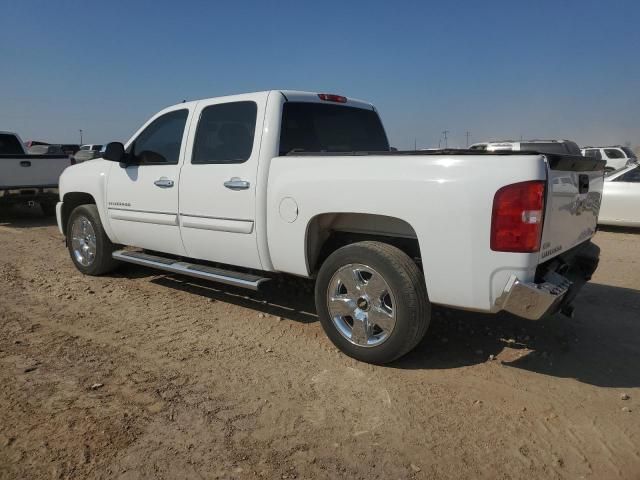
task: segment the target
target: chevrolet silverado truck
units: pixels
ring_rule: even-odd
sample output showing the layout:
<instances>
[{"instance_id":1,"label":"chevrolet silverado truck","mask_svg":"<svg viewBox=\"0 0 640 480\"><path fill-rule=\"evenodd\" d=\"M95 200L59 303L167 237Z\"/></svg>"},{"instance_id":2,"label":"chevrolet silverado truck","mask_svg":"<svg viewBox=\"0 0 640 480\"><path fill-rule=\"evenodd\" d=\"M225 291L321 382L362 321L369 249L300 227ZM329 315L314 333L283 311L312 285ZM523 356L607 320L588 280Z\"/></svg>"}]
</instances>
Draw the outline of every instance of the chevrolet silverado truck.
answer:
<instances>
[{"instance_id":1,"label":"chevrolet silverado truck","mask_svg":"<svg viewBox=\"0 0 640 480\"><path fill-rule=\"evenodd\" d=\"M39 203L44 214L50 216L55 215L55 209L59 198L58 187L58 179L63 170L72 163L68 155L40 155L28 154L23 143L15 133L9 132L0 132L0 205L26 204L32 206Z\"/></svg>"},{"instance_id":2,"label":"chevrolet silverado truck","mask_svg":"<svg viewBox=\"0 0 640 480\"><path fill-rule=\"evenodd\" d=\"M158 112L134 134L127 144L109 143L102 158L70 167L61 175L57 220L75 267L87 276L111 272L122 261L254 290L277 275L288 274L315 279L316 312L328 337L343 353L370 363L389 363L413 349L427 332L433 304L481 312L506 311L533 321L558 311L570 312L575 294L596 269L600 250L590 241L595 232L603 185L604 162L579 156L525 152L479 152L460 150L393 152L374 105L337 95L286 91L268 91L181 103Z\"/></svg>"}]
</instances>

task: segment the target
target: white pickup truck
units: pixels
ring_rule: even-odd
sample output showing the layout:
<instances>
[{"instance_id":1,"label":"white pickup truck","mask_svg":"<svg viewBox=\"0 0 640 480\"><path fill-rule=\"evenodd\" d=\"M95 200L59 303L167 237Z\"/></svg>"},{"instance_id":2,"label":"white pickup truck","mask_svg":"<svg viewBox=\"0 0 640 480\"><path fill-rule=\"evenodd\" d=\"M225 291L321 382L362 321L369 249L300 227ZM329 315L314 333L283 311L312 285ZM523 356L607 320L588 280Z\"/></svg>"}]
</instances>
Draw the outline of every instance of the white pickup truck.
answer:
<instances>
[{"instance_id":1,"label":"white pickup truck","mask_svg":"<svg viewBox=\"0 0 640 480\"><path fill-rule=\"evenodd\" d=\"M59 197L58 190L58 179L63 170L73 163L68 155L32 155L27 153L21 140L17 134L10 132L0 132L0 205L25 204L33 205L39 203L45 215L55 215L55 207Z\"/></svg>"},{"instance_id":2,"label":"white pickup truck","mask_svg":"<svg viewBox=\"0 0 640 480\"><path fill-rule=\"evenodd\" d=\"M604 162L580 157L529 152L474 152L470 151L392 152L379 117L373 105L336 95L285 91L269 91L181 103L158 112L134 134L127 144L110 143L102 158L68 168L61 177L57 219L75 266L86 275L99 275L110 271L123 261L252 289L280 273L314 278L317 313L327 335L344 353L366 362L386 364L414 348L428 329L432 304L486 312L506 311L534 320L562 309L569 313L574 296L598 265L599 249L589 241L595 232L603 184Z\"/></svg>"}]
</instances>

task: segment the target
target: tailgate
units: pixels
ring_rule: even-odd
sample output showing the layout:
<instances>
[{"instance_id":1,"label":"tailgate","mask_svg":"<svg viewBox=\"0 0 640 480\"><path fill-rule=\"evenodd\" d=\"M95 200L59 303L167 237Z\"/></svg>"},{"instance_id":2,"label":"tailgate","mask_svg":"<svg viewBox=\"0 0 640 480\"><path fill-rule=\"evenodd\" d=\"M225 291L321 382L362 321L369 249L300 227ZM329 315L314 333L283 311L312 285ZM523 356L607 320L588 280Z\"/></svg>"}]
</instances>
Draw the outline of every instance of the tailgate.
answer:
<instances>
[{"instance_id":1,"label":"tailgate","mask_svg":"<svg viewBox=\"0 0 640 480\"><path fill-rule=\"evenodd\" d=\"M68 156L54 155L32 155L16 156L0 155L0 188L43 186L57 187L61 173L71 162Z\"/></svg>"},{"instance_id":2,"label":"tailgate","mask_svg":"<svg viewBox=\"0 0 640 480\"><path fill-rule=\"evenodd\" d=\"M548 177L545 213L540 255L540 262L546 261L568 250L592 237L596 230L603 186L604 161L575 156L553 155L546 155L547 159Z\"/></svg>"}]
</instances>

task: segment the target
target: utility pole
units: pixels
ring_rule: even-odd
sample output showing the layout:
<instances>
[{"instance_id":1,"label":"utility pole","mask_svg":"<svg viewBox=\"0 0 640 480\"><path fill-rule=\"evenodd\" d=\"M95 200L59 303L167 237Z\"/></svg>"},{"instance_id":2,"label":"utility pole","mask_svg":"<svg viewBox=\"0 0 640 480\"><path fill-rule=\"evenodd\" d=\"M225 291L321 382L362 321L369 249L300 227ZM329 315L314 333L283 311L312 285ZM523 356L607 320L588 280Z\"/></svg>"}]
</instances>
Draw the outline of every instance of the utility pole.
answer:
<instances>
[{"instance_id":1,"label":"utility pole","mask_svg":"<svg viewBox=\"0 0 640 480\"><path fill-rule=\"evenodd\" d=\"M414 137L414 151L417 151L417 138Z\"/></svg>"},{"instance_id":2,"label":"utility pole","mask_svg":"<svg viewBox=\"0 0 640 480\"><path fill-rule=\"evenodd\" d=\"M466 131L466 148L470 147L469 146L469 141L470 135L471 135L469 131Z\"/></svg>"},{"instance_id":3,"label":"utility pole","mask_svg":"<svg viewBox=\"0 0 640 480\"><path fill-rule=\"evenodd\" d=\"M83 130L81 129L79 129L80 139L80 143L82 146L83 142Z\"/></svg>"},{"instance_id":4,"label":"utility pole","mask_svg":"<svg viewBox=\"0 0 640 480\"><path fill-rule=\"evenodd\" d=\"M444 137L445 149L449 148L448 147L448 143L447 136L449 132L449 130L444 130L442 133Z\"/></svg>"}]
</instances>

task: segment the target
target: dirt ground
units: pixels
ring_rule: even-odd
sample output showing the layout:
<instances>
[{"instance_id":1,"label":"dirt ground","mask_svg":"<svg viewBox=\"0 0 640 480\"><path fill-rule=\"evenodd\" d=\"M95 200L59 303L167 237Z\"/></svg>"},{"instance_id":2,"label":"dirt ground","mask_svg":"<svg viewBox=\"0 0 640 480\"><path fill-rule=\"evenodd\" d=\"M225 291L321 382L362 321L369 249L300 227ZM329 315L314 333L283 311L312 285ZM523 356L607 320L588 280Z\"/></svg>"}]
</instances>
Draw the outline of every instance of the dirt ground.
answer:
<instances>
[{"instance_id":1,"label":"dirt ground","mask_svg":"<svg viewBox=\"0 0 640 480\"><path fill-rule=\"evenodd\" d=\"M359 363L340 354L325 337L315 317L308 283L292 280L254 294L126 265L111 277L83 277L73 267L54 222L35 210L0 213L0 479L88 478L151 479L275 478L424 479L494 479L545 478L640 479L640 234L622 231L600 231L595 239L602 249L601 265L592 282L581 292L573 321L559 316L537 323L503 315L496 317L437 309L425 341L413 352L388 368Z\"/></svg>"}]
</instances>

